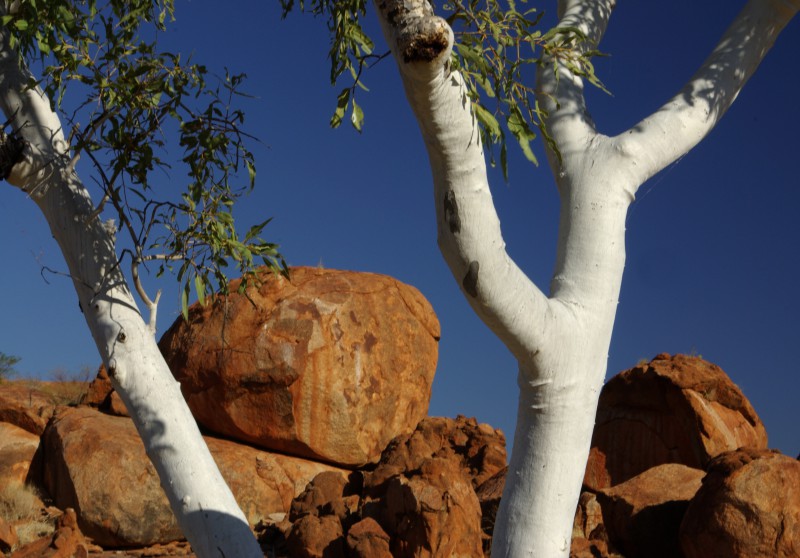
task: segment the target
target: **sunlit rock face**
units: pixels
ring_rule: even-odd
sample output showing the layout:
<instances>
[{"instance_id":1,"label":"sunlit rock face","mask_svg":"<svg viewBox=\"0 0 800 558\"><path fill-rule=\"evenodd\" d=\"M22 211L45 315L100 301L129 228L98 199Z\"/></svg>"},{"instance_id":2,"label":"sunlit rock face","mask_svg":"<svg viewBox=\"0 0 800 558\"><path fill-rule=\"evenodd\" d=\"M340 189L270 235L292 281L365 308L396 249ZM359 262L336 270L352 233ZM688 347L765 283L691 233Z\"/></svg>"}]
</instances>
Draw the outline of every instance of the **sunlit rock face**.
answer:
<instances>
[{"instance_id":1,"label":"sunlit rock face","mask_svg":"<svg viewBox=\"0 0 800 558\"><path fill-rule=\"evenodd\" d=\"M712 458L724 452L742 447L767 448L766 430L752 406L742 392L718 366L694 356L660 354L651 361L620 373L604 386L600 397L591 453L584 482L585 486L596 490L621 483L657 465L668 463L677 463L702 470Z\"/></svg>"},{"instance_id":2,"label":"sunlit rock face","mask_svg":"<svg viewBox=\"0 0 800 558\"><path fill-rule=\"evenodd\" d=\"M179 318L159 343L197 421L206 428L230 438L288 454L351 467L377 461L382 451L395 436L410 433L427 413L438 353L439 323L431 307L419 291L392 278L376 274L308 268L292 268L291 279L265 273L260 284L238 294L239 280L230 283L230 296L215 298L210 304L191 306L188 322Z\"/></svg>"},{"instance_id":3,"label":"sunlit rock face","mask_svg":"<svg viewBox=\"0 0 800 558\"><path fill-rule=\"evenodd\" d=\"M681 550L686 558L698 558L710 556L724 556L734 558L747 558L759 556L796 557L800 548L800 462L775 451L743 448L721 455L711 461L701 487L684 516L680 531Z\"/></svg>"}]
</instances>

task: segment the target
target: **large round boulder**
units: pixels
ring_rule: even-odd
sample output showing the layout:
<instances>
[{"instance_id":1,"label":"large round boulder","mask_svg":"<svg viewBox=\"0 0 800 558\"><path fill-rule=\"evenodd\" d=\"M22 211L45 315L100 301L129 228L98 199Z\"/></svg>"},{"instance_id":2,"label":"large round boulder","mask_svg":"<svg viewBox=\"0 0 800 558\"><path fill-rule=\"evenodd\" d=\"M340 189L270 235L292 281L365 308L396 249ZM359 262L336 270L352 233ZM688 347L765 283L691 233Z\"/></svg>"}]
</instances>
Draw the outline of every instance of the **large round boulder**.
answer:
<instances>
[{"instance_id":1,"label":"large round boulder","mask_svg":"<svg viewBox=\"0 0 800 558\"><path fill-rule=\"evenodd\" d=\"M206 305L192 305L187 320L179 318L159 344L198 422L211 431L275 451L351 467L377 461L382 451L395 436L411 433L427 412L438 353L439 323L431 307L419 291L392 278L376 274L308 268L292 268L290 279L267 273L260 274L261 283L240 294L238 279L229 285L230 296L218 296Z\"/></svg>"},{"instance_id":2,"label":"large round boulder","mask_svg":"<svg viewBox=\"0 0 800 558\"><path fill-rule=\"evenodd\" d=\"M146 546L181 539L182 535L162 489L155 469L147 456L143 444L130 418L106 415L87 407L70 408L60 407L45 431L43 441L46 458L44 469L45 485L56 506L62 509L73 508L77 510L81 530L97 544L108 547ZM251 526L273 514L288 513L293 498L303 491L310 480L322 472L339 470L328 465L277 454L272 454L244 445L205 436L205 441L222 474Z\"/></svg>"},{"instance_id":3,"label":"large round boulder","mask_svg":"<svg viewBox=\"0 0 800 558\"><path fill-rule=\"evenodd\" d=\"M750 403L740 390L719 367L698 357L660 354L651 361L622 372L610 380L601 391L591 451L584 484L594 490L616 485L660 464L675 463L702 470L712 458L722 453L742 447L767 448L767 437L765 428Z\"/></svg>"},{"instance_id":4,"label":"large round boulder","mask_svg":"<svg viewBox=\"0 0 800 558\"><path fill-rule=\"evenodd\" d=\"M771 557L787 558L800 556L800 464L797 460L774 451L743 448L721 455L711 461L701 487L688 507L680 528L681 549L686 558L704 558L712 556L731 558Z\"/></svg>"}]
</instances>

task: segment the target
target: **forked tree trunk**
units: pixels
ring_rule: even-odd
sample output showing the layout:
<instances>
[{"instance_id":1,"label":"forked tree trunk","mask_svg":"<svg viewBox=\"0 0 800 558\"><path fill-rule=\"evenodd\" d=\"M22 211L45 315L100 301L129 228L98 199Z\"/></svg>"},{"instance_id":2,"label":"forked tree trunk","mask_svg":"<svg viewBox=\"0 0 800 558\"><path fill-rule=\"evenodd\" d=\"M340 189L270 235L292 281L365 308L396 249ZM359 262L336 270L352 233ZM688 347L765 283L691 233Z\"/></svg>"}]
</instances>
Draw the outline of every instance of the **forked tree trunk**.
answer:
<instances>
[{"instance_id":1,"label":"forked tree trunk","mask_svg":"<svg viewBox=\"0 0 800 558\"><path fill-rule=\"evenodd\" d=\"M800 0L750 0L710 57L681 92L650 117L615 138L598 133L585 108L582 81L561 64L558 80L554 79L553 60L539 69L539 102L549 113L547 125L563 158L548 154L561 199L557 256L549 296L532 283L508 256L490 193L476 119L472 116L461 75L448 69L453 35L445 21L435 16L427 0L376 0L384 33L398 63L409 103L416 115L427 148L433 176L439 246L455 278L473 309L518 359L520 395L516 431L507 480L493 536L492 558L518 557L555 558L569 555L572 525L591 440L600 389L606 373L607 357L625 260L624 234L626 213L640 184L688 151L712 129L784 27L800 8ZM611 0L562 0L559 4L560 27L580 27L588 37L586 48L594 47L602 37L615 2Z\"/></svg>"},{"instance_id":2,"label":"forked tree trunk","mask_svg":"<svg viewBox=\"0 0 800 558\"><path fill-rule=\"evenodd\" d=\"M0 161L0 168L6 169L8 182L24 191L41 209L62 252L77 292L80 306L115 389L123 399L143 440L148 455L155 467L178 523L199 557L258 557L263 556L244 516L219 471L182 396L179 385L170 372L147 325L140 314L120 269L114 243L114 225L102 223L86 190L70 164L69 150L59 120L41 90L27 87L31 77L27 70L19 66L17 54L9 46L7 29L2 29L0 57L0 107L19 134L19 141L8 137L0 151L5 156L16 155L16 159Z\"/></svg>"}]
</instances>

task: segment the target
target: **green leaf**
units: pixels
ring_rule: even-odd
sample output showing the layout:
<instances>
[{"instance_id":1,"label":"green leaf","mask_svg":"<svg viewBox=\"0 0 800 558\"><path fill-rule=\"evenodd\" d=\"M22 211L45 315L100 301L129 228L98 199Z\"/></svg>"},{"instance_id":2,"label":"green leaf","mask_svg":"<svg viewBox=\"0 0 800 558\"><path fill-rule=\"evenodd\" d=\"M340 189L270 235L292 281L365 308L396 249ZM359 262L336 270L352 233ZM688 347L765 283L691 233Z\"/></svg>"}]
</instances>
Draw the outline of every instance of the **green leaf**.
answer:
<instances>
[{"instance_id":1,"label":"green leaf","mask_svg":"<svg viewBox=\"0 0 800 558\"><path fill-rule=\"evenodd\" d=\"M205 305L205 297L206 287L202 275L195 275L194 281L196 293L198 298L198 302L202 305Z\"/></svg>"},{"instance_id":2,"label":"green leaf","mask_svg":"<svg viewBox=\"0 0 800 558\"><path fill-rule=\"evenodd\" d=\"M341 91L337 98L337 107L330 121L330 126L333 128L337 128L342 122L348 106L351 92L351 88L346 88Z\"/></svg>"},{"instance_id":3,"label":"green leaf","mask_svg":"<svg viewBox=\"0 0 800 558\"><path fill-rule=\"evenodd\" d=\"M185 283L184 287L181 294L181 311L183 316L185 320L188 320L188 305L190 290L189 283Z\"/></svg>"},{"instance_id":4,"label":"green leaf","mask_svg":"<svg viewBox=\"0 0 800 558\"><path fill-rule=\"evenodd\" d=\"M252 190L255 186L255 182L256 172L254 164L250 160L246 160L245 163L247 168L249 180L250 188Z\"/></svg>"},{"instance_id":5,"label":"green leaf","mask_svg":"<svg viewBox=\"0 0 800 558\"><path fill-rule=\"evenodd\" d=\"M351 122L353 126L358 132L362 131L364 115L363 116L363 111L360 106L356 102L354 98L352 101L353 108L351 116Z\"/></svg>"},{"instance_id":6,"label":"green leaf","mask_svg":"<svg viewBox=\"0 0 800 558\"><path fill-rule=\"evenodd\" d=\"M530 143L537 136L530 128L525 121L522 115L517 107L511 107L507 121L508 129L517 140L526 158L535 165L538 165L538 161L531 148Z\"/></svg>"},{"instance_id":7,"label":"green leaf","mask_svg":"<svg viewBox=\"0 0 800 558\"><path fill-rule=\"evenodd\" d=\"M489 132L493 138L499 138L502 133L500 126L495 116L478 103L473 103L473 109L478 120Z\"/></svg>"}]
</instances>

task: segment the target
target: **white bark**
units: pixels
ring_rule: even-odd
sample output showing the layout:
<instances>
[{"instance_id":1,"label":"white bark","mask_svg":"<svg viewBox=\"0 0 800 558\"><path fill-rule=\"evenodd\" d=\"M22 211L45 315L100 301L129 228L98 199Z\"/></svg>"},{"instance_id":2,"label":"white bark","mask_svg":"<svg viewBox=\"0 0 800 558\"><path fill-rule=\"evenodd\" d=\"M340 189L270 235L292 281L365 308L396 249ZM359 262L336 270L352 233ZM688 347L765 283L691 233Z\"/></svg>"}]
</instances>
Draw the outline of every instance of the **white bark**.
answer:
<instances>
[{"instance_id":1,"label":"white bark","mask_svg":"<svg viewBox=\"0 0 800 558\"><path fill-rule=\"evenodd\" d=\"M551 63L539 70L540 103L550 112L547 124L563 157L549 156L561 197L557 258L549 297L534 285L507 255L490 192L477 124L470 111L461 76L447 67L454 36L444 21L434 16L426 0L376 0L384 33L398 63L408 99L420 125L432 168L439 246L455 278L474 310L518 358L520 395L515 439L504 493L494 532L492 557L568 557L572 525L588 453L600 388L606 373L607 357L625 260L624 234L626 212L641 182L689 150L711 129L761 60L783 26L797 12L799 0L751 0L713 54L682 92L655 114L614 139L598 133L586 110L582 80L561 65L557 82ZM602 37L616 0L568 0L559 2L560 26L580 26L594 46Z\"/></svg>"},{"instance_id":2,"label":"white bark","mask_svg":"<svg viewBox=\"0 0 800 558\"><path fill-rule=\"evenodd\" d=\"M124 401L143 440L148 455L154 465L181 528L198 556L252 557L263 556L245 518L220 474L174 379L136 305L119 267L114 244L114 229L100 222L87 191L70 165L69 152L58 117L50 108L49 102L38 88L26 89L30 74L18 64L16 53L9 48L7 30L2 29L0 57L0 106L25 143L24 158L12 167L8 182L26 192L42 211L63 254L78 295L79 303L114 387Z\"/></svg>"}]
</instances>

